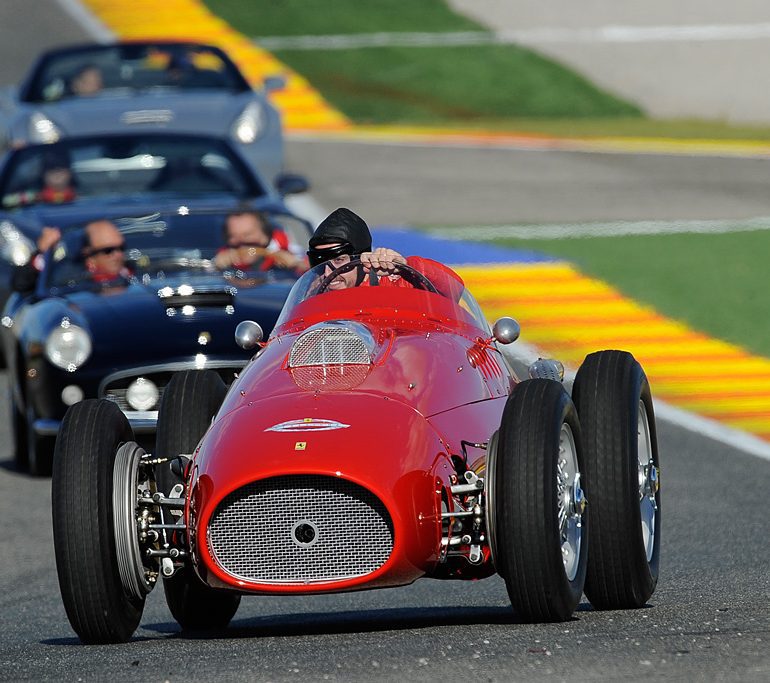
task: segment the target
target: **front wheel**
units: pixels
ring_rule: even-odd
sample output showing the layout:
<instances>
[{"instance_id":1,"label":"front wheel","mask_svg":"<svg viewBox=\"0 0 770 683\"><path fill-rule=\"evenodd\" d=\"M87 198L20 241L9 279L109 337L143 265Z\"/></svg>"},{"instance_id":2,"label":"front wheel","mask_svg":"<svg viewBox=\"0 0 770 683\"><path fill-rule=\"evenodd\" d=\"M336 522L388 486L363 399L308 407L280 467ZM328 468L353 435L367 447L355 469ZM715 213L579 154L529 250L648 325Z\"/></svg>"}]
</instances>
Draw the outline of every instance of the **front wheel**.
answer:
<instances>
[{"instance_id":1,"label":"front wheel","mask_svg":"<svg viewBox=\"0 0 770 683\"><path fill-rule=\"evenodd\" d=\"M67 616L73 628L84 644L128 642L138 626L144 607L144 597L129 596L122 585L117 552L114 518L114 473L116 456L120 446L133 440L132 430L125 416L113 402L102 400L87 400L72 406L65 415L56 444L52 482L52 509L55 556L60 588Z\"/></svg>"},{"instance_id":2,"label":"front wheel","mask_svg":"<svg viewBox=\"0 0 770 683\"><path fill-rule=\"evenodd\" d=\"M494 466L494 547L496 565L505 582L513 608L529 621L555 622L569 619L579 603L585 579L587 559L587 529L584 516L585 502L581 485L582 450L580 424L572 401L559 382L533 378L517 385L506 403L500 428Z\"/></svg>"},{"instance_id":3,"label":"front wheel","mask_svg":"<svg viewBox=\"0 0 770 683\"><path fill-rule=\"evenodd\" d=\"M184 371L175 374L165 390L159 412L155 456L175 458L181 454L192 454L220 406L226 393L226 387L221 379L214 371ZM240 601L240 595L208 587L200 580L191 567L187 565L170 578L163 580L167 604L175 620L186 630L202 630L224 628L231 620L238 608ZM168 466L160 466L158 484L167 496L175 484L182 483L182 479Z\"/></svg>"},{"instance_id":4,"label":"front wheel","mask_svg":"<svg viewBox=\"0 0 770 683\"><path fill-rule=\"evenodd\" d=\"M649 383L640 364L628 352L612 350L593 353L586 357L577 374L573 389L573 396L583 428L585 451L585 484L590 507L591 540L585 594L596 609L623 609L643 606L654 592L658 577L661 534L660 519L659 464L654 412Z\"/></svg>"}]
</instances>

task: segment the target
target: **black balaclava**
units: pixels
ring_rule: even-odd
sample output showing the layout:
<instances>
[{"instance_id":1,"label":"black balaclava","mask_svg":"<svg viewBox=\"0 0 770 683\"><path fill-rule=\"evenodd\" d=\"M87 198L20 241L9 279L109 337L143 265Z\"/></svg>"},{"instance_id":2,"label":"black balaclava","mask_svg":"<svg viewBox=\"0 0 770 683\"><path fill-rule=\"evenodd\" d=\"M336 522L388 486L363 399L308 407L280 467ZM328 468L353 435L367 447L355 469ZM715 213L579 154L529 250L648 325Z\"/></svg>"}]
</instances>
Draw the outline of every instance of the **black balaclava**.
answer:
<instances>
[{"instance_id":1,"label":"black balaclava","mask_svg":"<svg viewBox=\"0 0 770 683\"><path fill-rule=\"evenodd\" d=\"M308 254L312 256L315 247L324 244L339 243L351 247L344 253L357 254L372 250L372 237L366 222L352 211L346 208L338 208L330 214L319 224L309 242L310 250Z\"/></svg>"}]
</instances>

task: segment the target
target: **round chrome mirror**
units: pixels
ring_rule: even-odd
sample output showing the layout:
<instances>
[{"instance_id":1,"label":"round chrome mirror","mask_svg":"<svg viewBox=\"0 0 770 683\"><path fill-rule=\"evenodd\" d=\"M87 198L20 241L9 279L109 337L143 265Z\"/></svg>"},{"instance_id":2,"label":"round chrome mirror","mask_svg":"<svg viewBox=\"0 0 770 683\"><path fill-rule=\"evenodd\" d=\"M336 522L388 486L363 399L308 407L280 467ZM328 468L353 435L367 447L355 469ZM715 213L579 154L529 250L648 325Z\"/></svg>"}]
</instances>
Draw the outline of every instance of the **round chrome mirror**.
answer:
<instances>
[{"instance_id":1,"label":"round chrome mirror","mask_svg":"<svg viewBox=\"0 0 770 683\"><path fill-rule=\"evenodd\" d=\"M238 345L245 350L253 349L263 338L263 330L259 324L250 320L244 320L237 325L235 332L235 340Z\"/></svg>"},{"instance_id":2,"label":"round chrome mirror","mask_svg":"<svg viewBox=\"0 0 770 683\"><path fill-rule=\"evenodd\" d=\"M519 338L521 330L519 323L514 319L510 317L502 317L495 322L492 332L496 341L502 344L511 344Z\"/></svg>"}]
</instances>

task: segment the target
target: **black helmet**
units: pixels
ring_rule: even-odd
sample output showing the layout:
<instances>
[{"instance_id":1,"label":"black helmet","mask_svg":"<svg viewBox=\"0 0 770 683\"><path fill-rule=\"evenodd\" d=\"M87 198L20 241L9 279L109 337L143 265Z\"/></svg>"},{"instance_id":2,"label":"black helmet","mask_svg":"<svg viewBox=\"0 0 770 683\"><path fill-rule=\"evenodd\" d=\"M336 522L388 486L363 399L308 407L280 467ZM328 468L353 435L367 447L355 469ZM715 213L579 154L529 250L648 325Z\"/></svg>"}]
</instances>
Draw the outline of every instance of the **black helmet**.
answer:
<instances>
[{"instance_id":1,"label":"black helmet","mask_svg":"<svg viewBox=\"0 0 770 683\"><path fill-rule=\"evenodd\" d=\"M309 242L310 248L307 252L311 267L343 254L360 254L372 249L372 237L366 222L352 211L346 208L339 208L334 211L321 222L315 231ZM340 246L335 248L317 249L318 245L339 244Z\"/></svg>"}]
</instances>

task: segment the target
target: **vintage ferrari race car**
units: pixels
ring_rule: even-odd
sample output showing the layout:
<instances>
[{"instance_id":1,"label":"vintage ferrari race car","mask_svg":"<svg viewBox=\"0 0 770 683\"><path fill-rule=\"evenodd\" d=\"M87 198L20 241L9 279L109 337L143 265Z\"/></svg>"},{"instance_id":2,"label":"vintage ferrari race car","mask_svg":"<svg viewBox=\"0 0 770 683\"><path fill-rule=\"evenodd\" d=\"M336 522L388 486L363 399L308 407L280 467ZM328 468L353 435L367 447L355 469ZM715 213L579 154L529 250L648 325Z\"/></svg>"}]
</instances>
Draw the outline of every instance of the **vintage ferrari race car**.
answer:
<instances>
[{"instance_id":1,"label":"vintage ferrari race car","mask_svg":"<svg viewBox=\"0 0 770 683\"><path fill-rule=\"evenodd\" d=\"M422 577L474 580L498 573L504 578L513 608L525 621L569 620L584 593L597 610L644 606L657 585L661 535L658 450L650 387L639 363L625 351L602 351L589 355L578 371L571 397L561 382L556 361L537 361L526 380L512 372L498 345L514 342L520 331L514 319L502 318L490 329L473 297L449 269L419 258L398 269L403 287L364 273L356 260L331 272L320 265L298 279L266 344L256 324L244 320L235 331L243 348L262 346L227 392L215 372L177 373L166 389L160 411L155 452L149 454L136 443L126 418L110 401L88 400L70 407L57 440L53 480L53 525L59 583L68 618L83 643L120 642L130 639L140 621L146 596L161 579L171 612L184 629L219 629L229 624L243 595L328 593L407 585ZM348 270L356 287L339 287Z\"/></svg>"},{"instance_id":2,"label":"vintage ferrari race car","mask_svg":"<svg viewBox=\"0 0 770 683\"><path fill-rule=\"evenodd\" d=\"M282 87L282 77L266 79L264 91L254 91L237 67L220 48L192 42L154 41L131 41L111 44L89 44L56 48L42 54L20 85L0 89L0 148L17 148L23 144L53 143L69 136L153 132L164 132L213 135L232 142L253 167L271 182L284 167L283 138L280 114L267 98L267 91Z\"/></svg>"}]
</instances>

